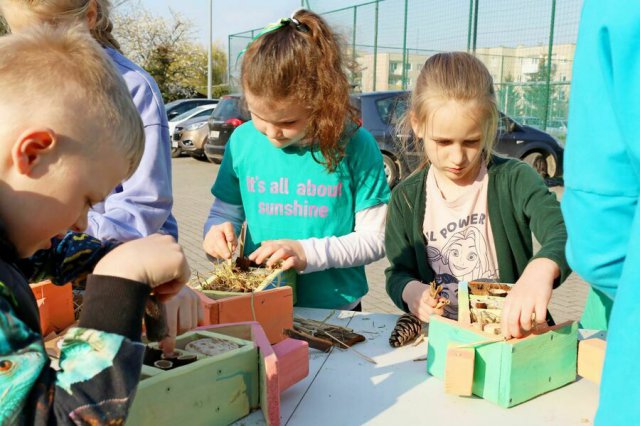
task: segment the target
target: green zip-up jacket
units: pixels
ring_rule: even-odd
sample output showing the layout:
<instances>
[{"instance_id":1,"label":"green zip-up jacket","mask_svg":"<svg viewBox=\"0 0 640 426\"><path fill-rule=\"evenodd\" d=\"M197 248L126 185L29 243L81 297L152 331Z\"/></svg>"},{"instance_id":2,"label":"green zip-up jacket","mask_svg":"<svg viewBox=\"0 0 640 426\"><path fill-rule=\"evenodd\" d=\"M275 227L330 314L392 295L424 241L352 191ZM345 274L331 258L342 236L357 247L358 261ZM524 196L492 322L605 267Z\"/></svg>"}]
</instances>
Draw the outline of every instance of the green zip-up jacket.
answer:
<instances>
[{"instance_id":1,"label":"green zip-up jacket","mask_svg":"<svg viewBox=\"0 0 640 426\"><path fill-rule=\"evenodd\" d=\"M550 192L539 175L527 164L517 160L493 156L488 166L489 183L488 192L488 213L494 238L499 270L499 282L515 283L531 260L535 258L548 258L559 264L561 274L554 284L555 289L572 273L565 258L566 230L560 207L555 195ZM423 232L423 224L425 212L427 167L401 182L393 191L388 209L385 240L386 254L391 264L386 271L386 291L397 306L408 313L408 308L402 298L403 289L412 279L427 283L434 281L434 270L427 264L426 242ZM533 251L532 232L541 245L541 249L534 255Z\"/></svg>"}]
</instances>

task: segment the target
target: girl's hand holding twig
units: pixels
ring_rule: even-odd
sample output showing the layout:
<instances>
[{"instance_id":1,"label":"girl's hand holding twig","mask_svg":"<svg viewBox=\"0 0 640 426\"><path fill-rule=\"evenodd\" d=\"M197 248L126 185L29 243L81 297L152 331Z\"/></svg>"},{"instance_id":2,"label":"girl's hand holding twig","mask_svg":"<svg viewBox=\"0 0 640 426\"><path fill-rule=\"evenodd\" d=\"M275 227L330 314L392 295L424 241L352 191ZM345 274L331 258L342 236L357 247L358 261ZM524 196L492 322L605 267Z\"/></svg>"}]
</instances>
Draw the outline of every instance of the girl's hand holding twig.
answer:
<instances>
[{"instance_id":1,"label":"girl's hand holding twig","mask_svg":"<svg viewBox=\"0 0 640 426\"><path fill-rule=\"evenodd\" d=\"M226 222L219 225L215 225L210 228L205 237L203 243L203 248L206 253L215 258L222 259L231 259L233 252L237 246L238 242L232 222Z\"/></svg>"},{"instance_id":2,"label":"girl's hand holding twig","mask_svg":"<svg viewBox=\"0 0 640 426\"><path fill-rule=\"evenodd\" d=\"M544 258L538 258L533 260L528 264L520 278L511 290L506 298L502 314L501 328L503 336L508 339L512 337L521 338L524 333L529 331L537 324L546 324L546 315L553 288L553 282L559 275L560 271L558 266L554 261Z\"/></svg>"},{"instance_id":3,"label":"girl's hand holding twig","mask_svg":"<svg viewBox=\"0 0 640 426\"><path fill-rule=\"evenodd\" d=\"M265 261L267 267L274 267L280 261L282 261L282 265L278 267L284 270L295 268L298 272L302 272L307 267L307 260L302 246L297 240L271 240L262 242L260 247L249 256L249 259L258 264L263 264Z\"/></svg>"},{"instance_id":4,"label":"girl's hand holding twig","mask_svg":"<svg viewBox=\"0 0 640 426\"><path fill-rule=\"evenodd\" d=\"M438 304L438 299L431 296L430 286L416 281L412 281L407 284L403 290L402 297L407 304L411 313L412 313L424 322L429 322L429 316L433 314L439 315L443 315L444 311L443 307L435 308Z\"/></svg>"}]
</instances>

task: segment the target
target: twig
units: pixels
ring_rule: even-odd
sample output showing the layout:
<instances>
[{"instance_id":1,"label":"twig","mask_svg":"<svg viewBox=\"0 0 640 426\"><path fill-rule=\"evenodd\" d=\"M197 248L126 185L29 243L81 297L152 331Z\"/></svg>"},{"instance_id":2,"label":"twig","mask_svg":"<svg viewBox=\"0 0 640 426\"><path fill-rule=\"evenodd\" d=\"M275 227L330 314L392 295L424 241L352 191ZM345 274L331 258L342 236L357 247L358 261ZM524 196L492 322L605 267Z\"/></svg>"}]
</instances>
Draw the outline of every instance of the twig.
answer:
<instances>
[{"instance_id":1,"label":"twig","mask_svg":"<svg viewBox=\"0 0 640 426\"><path fill-rule=\"evenodd\" d=\"M347 345L329 333L325 331L322 332L332 339L344 346L345 349L347 349L351 350L358 355L367 361L373 364L377 365L377 362L373 359L356 350L352 347Z\"/></svg>"},{"instance_id":2,"label":"twig","mask_svg":"<svg viewBox=\"0 0 640 426\"><path fill-rule=\"evenodd\" d=\"M413 360L415 362L423 361L427 360L427 358L425 355L424 357L420 357Z\"/></svg>"},{"instance_id":3,"label":"twig","mask_svg":"<svg viewBox=\"0 0 640 426\"><path fill-rule=\"evenodd\" d=\"M247 226L246 222L244 222L241 229L239 240L239 251L238 258L242 259L244 256L245 243L246 235L246 226Z\"/></svg>"},{"instance_id":4,"label":"twig","mask_svg":"<svg viewBox=\"0 0 640 426\"><path fill-rule=\"evenodd\" d=\"M228 260L227 261L228 266L231 268L233 267L233 253L231 241L230 243L228 240L227 245L228 249L230 253L230 256Z\"/></svg>"},{"instance_id":5,"label":"twig","mask_svg":"<svg viewBox=\"0 0 640 426\"><path fill-rule=\"evenodd\" d=\"M424 341L425 337L425 335L421 333L419 336L412 345L415 346L416 346L423 341Z\"/></svg>"}]
</instances>

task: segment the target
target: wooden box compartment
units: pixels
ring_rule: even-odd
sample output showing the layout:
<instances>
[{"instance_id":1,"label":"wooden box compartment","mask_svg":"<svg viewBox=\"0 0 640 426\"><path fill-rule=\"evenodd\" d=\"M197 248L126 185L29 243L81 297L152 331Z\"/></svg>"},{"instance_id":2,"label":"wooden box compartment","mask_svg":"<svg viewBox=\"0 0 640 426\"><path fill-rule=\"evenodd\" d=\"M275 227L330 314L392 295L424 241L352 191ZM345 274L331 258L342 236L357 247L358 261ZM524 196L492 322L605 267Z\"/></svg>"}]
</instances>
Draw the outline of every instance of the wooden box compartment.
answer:
<instances>
[{"instance_id":1,"label":"wooden box compartment","mask_svg":"<svg viewBox=\"0 0 640 426\"><path fill-rule=\"evenodd\" d=\"M472 391L475 395L494 402L503 407L511 407L574 381L576 377L577 347L577 323L573 322L552 327L542 334L533 334L521 339L501 340L495 335L497 341L474 346L470 344L487 341L487 334L449 319L431 315L429 327L427 366L427 372L443 380L445 373L447 354L450 345L466 344L475 349Z\"/></svg>"},{"instance_id":2,"label":"wooden box compartment","mask_svg":"<svg viewBox=\"0 0 640 426\"><path fill-rule=\"evenodd\" d=\"M287 338L283 330L293 328L293 291L291 287L285 286L268 290L252 293L245 293L232 297L220 299L213 299L198 291L204 310L204 320L198 324L201 326L251 321L259 321L271 344L276 344Z\"/></svg>"},{"instance_id":3,"label":"wooden box compartment","mask_svg":"<svg viewBox=\"0 0 640 426\"><path fill-rule=\"evenodd\" d=\"M295 269L289 269L285 271L279 270L275 270L268 276L261 283L254 291L257 292L283 287L288 287L292 288L293 304L296 304L296 289L297 275ZM209 297L213 299L220 299L248 294L243 292L224 291L214 290L205 290L200 287L196 289L201 291ZM215 277L214 275L206 280L206 283L210 283Z\"/></svg>"},{"instance_id":4,"label":"wooden box compartment","mask_svg":"<svg viewBox=\"0 0 640 426\"><path fill-rule=\"evenodd\" d=\"M208 331L193 331L177 337L176 347L181 352L189 352L185 348L188 343L198 339L210 337L224 340L239 344L237 348L212 356L199 355L196 362L165 371L153 367L143 366L140 382L127 421L127 425L176 425L188 423L194 425L229 424L249 414L250 410L260 406L260 376L258 347L251 341Z\"/></svg>"},{"instance_id":5,"label":"wooden box compartment","mask_svg":"<svg viewBox=\"0 0 640 426\"><path fill-rule=\"evenodd\" d=\"M36 299L39 311L41 331L42 335L46 336L52 333L59 333L73 324L75 320L72 288L71 284L60 285L56 285L49 281L43 281L35 284L30 284L30 288Z\"/></svg>"}]
</instances>

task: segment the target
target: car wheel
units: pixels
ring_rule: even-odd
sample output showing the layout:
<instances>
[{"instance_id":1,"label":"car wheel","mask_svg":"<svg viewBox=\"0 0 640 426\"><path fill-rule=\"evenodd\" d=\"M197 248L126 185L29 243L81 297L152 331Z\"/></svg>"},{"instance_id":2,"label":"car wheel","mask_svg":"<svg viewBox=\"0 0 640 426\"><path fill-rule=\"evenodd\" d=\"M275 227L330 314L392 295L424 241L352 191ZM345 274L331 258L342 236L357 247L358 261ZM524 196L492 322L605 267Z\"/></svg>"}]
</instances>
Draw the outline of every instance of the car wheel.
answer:
<instances>
[{"instance_id":1,"label":"car wheel","mask_svg":"<svg viewBox=\"0 0 640 426\"><path fill-rule=\"evenodd\" d=\"M533 152L526 155L522 160L530 165L544 178L555 177L557 172L557 165L555 157L551 153L545 152Z\"/></svg>"},{"instance_id":2,"label":"car wheel","mask_svg":"<svg viewBox=\"0 0 640 426\"><path fill-rule=\"evenodd\" d=\"M389 155L390 154L382 153L384 170L388 185L392 188L397 184L399 176L399 168L394 158Z\"/></svg>"},{"instance_id":3,"label":"car wheel","mask_svg":"<svg viewBox=\"0 0 640 426\"><path fill-rule=\"evenodd\" d=\"M182 154L182 150L178 147L172 147L171 150L171 157L173 158L177 158L181 156Z\"/></svg>"}]
</instances>

